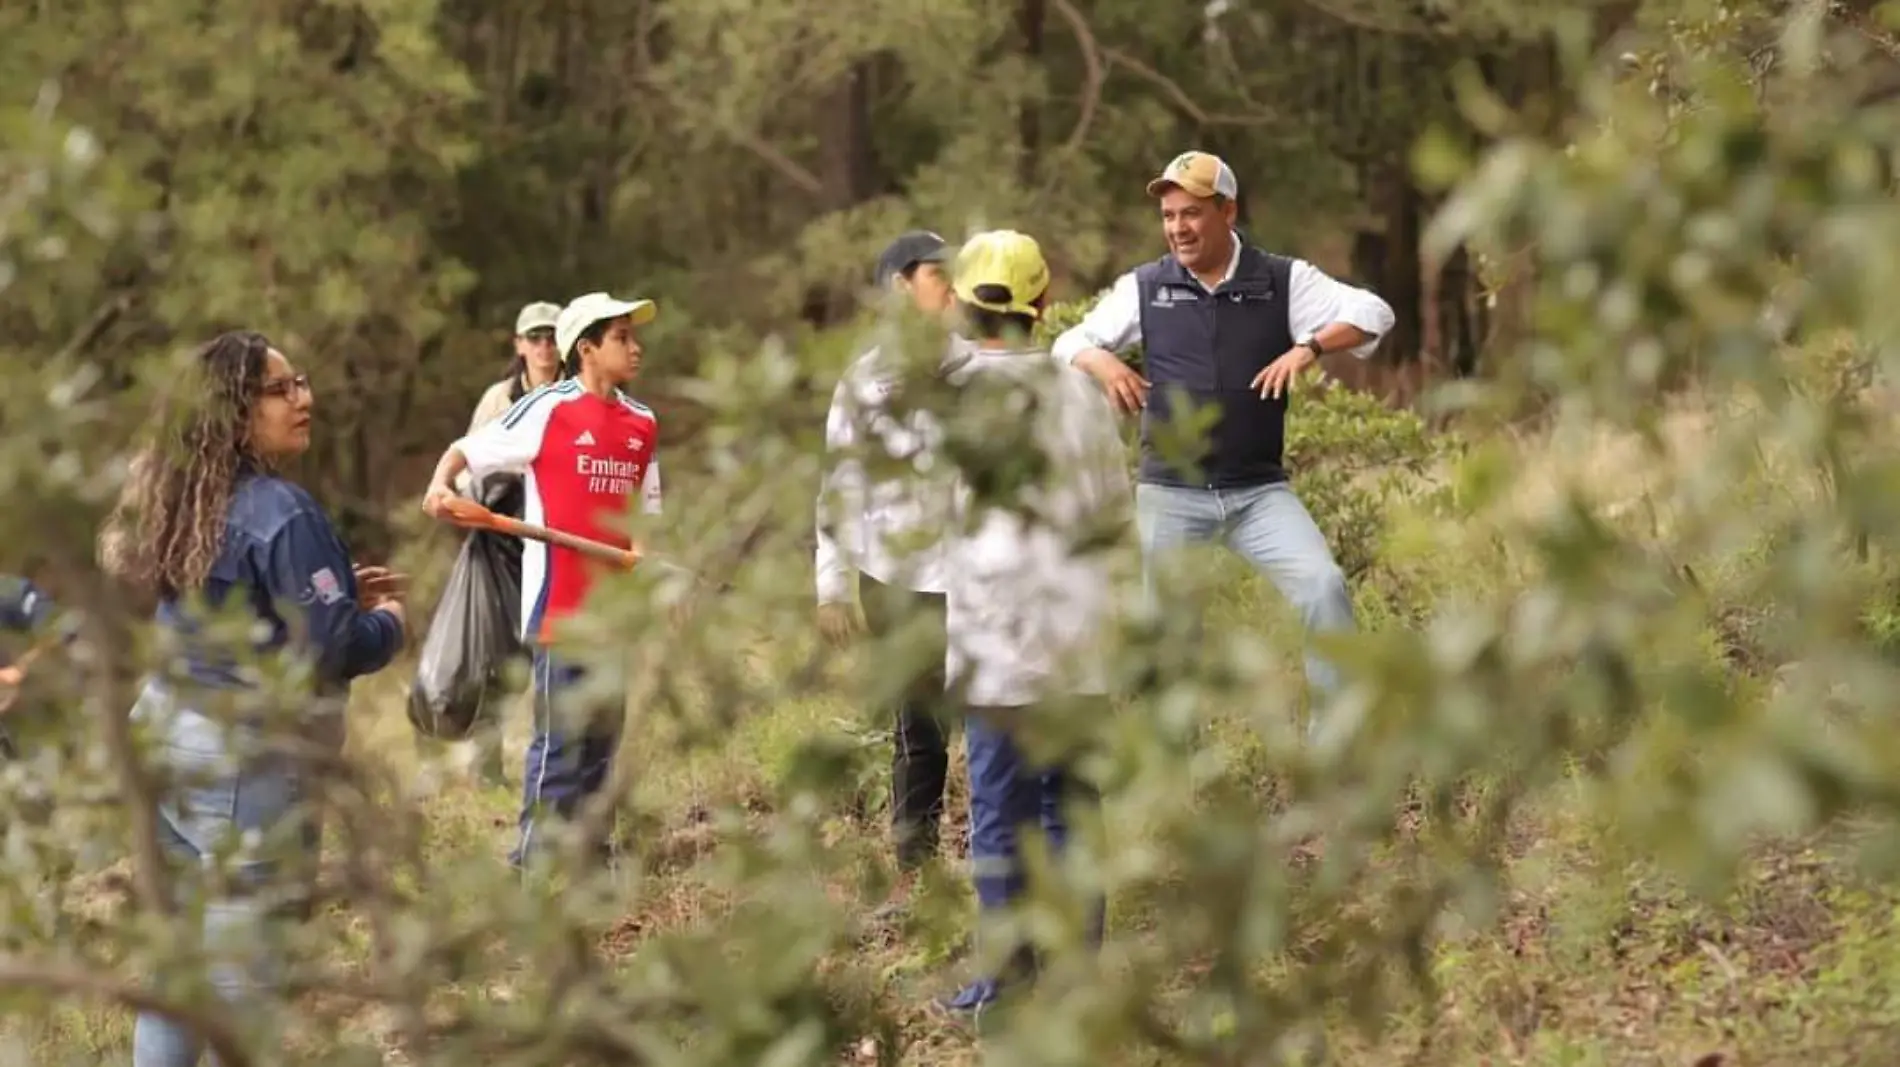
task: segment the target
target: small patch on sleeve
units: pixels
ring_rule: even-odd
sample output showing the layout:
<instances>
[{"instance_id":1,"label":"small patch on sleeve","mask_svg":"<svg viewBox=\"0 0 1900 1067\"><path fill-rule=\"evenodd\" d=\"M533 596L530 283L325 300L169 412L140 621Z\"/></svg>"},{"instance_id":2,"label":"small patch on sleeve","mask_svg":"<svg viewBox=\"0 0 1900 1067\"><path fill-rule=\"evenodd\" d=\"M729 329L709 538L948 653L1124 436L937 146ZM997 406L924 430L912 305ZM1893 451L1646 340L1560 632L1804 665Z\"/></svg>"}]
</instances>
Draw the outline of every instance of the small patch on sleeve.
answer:
<instances>
[{"instance_id":1,"label":"small patch on sleeve","mask_svg":"<svg viewBox=\"0 0 1900 1067\"><path fill-rule=\"evenodd\" d=\"M315 571L311 576L311 585L317 599L324 604L334 604L344 599L344 593L338 580L332 571L326 567Z\"/></svg>"}]
</instances>

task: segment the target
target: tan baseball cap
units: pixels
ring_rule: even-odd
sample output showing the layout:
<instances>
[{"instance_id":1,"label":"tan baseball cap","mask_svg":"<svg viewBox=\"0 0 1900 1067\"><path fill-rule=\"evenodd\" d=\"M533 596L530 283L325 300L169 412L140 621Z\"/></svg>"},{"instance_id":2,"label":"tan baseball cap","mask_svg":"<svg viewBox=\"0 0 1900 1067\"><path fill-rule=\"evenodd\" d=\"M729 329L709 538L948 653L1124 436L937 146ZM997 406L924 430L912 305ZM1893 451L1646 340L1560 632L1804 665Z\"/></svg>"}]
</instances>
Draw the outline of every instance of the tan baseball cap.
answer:
<instances>
[{"instance_id":1,"label":"tan baseball cap","mask_svg":"<svg viewBox=\"0 0 1900 1067\"><path fill-rule=\"evenodd\" d=\"M1230 167L1218 157L1206 152L1191 150L1176 156L1158 177L1148 183L1146 190L1150 197L1160 197L1169 187L1177 187L1196 197L1205 198L1220 196L1230 200L1236 199L1238 192L1237 181Z\"/></svg>"},{"instance_id":2,"label":"tan baseball cap","mask_svg":"<svg viewBox=\"0 0 1900 1067\"><path fill-rule=\"evenodd\" d=\"M519 311L515 325L515 335L524 336L532 330L539 328L553 329L556 325L562 306L553 302L537 301L526 305Z\"/></svg>"}]
</instances>

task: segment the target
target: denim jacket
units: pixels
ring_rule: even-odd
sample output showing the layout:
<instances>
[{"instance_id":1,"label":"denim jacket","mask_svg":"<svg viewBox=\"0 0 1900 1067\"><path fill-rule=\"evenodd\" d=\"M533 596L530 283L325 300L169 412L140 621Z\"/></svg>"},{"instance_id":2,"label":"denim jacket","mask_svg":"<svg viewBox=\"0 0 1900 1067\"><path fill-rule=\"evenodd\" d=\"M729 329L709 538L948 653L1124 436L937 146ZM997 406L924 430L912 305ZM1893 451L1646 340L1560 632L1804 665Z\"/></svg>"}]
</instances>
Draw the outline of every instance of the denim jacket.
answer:
<instances>
[{"instance_id":1,"label":"denim jacket","mask_svg":"<svg viewBox=\"0 0 1900 1067\"><path fill-rule=\"evenodd\" d=\"M246 598L261 627L252 633L252 650L263 655L292 645L311 660L317 694L340 695L353 678L384 668L403 646L403 626L391 614L360 609L350 553L314 499L304 489L280 477L254 473L241 476L230 501L222 548L201 590L207 605L219 608L233 592ZM160 603L156 620L183 639L182 660L172 674L211 688L247 688L253 684L237 666L237 657L205 637L178 598Z\"/></svg>"}]
</instances>

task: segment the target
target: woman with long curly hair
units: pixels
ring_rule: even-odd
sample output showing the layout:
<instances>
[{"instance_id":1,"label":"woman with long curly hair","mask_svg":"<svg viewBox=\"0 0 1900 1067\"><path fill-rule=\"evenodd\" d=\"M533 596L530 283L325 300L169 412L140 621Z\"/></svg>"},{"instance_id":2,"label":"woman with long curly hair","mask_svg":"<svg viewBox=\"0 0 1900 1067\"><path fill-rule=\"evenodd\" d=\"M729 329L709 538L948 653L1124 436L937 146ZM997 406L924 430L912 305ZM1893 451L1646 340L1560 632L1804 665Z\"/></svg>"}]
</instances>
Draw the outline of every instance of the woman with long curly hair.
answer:
<instances>
[{"instance_id":1,"label":"woman with long curly hair","mask_svg":"<svg viewBox=\"0 0 1900 1067\"><path fill-rule=\"evenodd\" d=\"M318 845L309 753L336 755L342 744L342 711L351 679L385 667L404 644L404 607L392 577L378 568L353 568L348 550L313 497L278 471L309 448L314 399L307 379L261 334L232 331L205 344L159 414L152 436L135 459L121 498L101 537L101 562L111 574L157 604L156 621L175 642L165 666L148 680L132 717L160 740L171 777L159 800L161 842L184 872L236 846L234 888L206 902L205 939L213 986L234 1002L267 981L272 914L296 893ZM192 1067L203 1052L199 1037L162 1016L147 1014L137 1020L133 1046L134 1067Z\"/></svg>"}]
</instances>

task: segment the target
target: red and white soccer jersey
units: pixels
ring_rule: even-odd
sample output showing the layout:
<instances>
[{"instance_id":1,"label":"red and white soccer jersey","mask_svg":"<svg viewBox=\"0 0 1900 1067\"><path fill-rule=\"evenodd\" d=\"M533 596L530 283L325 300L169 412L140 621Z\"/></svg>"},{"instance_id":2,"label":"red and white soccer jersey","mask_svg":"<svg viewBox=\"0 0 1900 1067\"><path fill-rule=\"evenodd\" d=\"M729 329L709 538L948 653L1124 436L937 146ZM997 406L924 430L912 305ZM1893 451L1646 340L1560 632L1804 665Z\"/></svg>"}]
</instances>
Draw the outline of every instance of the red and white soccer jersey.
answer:
<instances>
[{"instance_id":1,"label":"red and white soccer jersey","mask_svg":"<svg viewBox=\"0 0 1900 1067\"><path fill-rule=\"evenodd\" d=\"M573 379L531 391L500 417L457 443L476 479L498 471L522 474L525 482L524 521L626 548L632 541L616 527L630 497L639 492L645 513L656 514L661 510L656 417L650 409L617 391L610 400L591 394ZM522 563L522 633L524 640L545 641L552 622L579 609L603 565L567 548L524 539Z\"/></svg>"}]
</instances>

